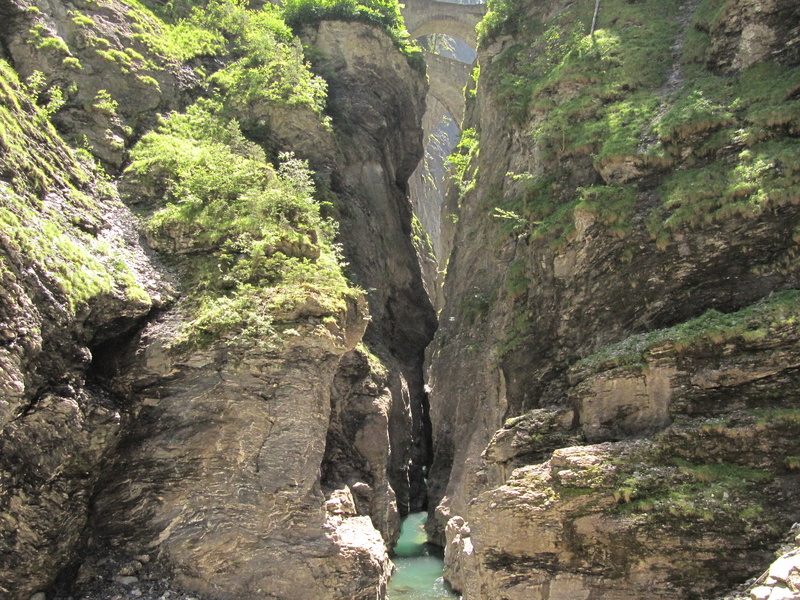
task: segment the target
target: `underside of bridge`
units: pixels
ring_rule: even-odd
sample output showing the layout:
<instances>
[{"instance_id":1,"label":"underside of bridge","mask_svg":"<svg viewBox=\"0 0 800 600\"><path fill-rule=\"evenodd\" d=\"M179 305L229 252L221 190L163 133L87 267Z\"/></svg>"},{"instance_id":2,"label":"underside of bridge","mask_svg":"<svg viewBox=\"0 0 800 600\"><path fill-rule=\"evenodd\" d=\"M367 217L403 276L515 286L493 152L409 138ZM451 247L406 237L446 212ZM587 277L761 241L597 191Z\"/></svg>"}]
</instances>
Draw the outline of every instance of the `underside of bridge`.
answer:
<instances>
[{"instance_id":1,"label":"underside of bridge","mask_svg":"<svg viewBox=\"0 0 800 600\"><path fill-rule=\"evenodd\" d=\"M472 65L458 60L429 52L425 52L425 57L429 82L429 94L438 100L450 114L459 127L463 119L465 106L464 93L464 88L473 69Z\"/></svg>"}]
</instances>

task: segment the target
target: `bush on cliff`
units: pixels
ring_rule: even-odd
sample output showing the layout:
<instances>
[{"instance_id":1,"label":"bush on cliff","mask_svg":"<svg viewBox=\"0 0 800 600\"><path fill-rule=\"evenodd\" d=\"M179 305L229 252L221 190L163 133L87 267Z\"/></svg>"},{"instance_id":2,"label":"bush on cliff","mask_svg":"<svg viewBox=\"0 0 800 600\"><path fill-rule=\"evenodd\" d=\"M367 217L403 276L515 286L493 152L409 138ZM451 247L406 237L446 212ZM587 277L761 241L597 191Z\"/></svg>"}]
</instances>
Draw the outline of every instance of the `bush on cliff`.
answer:
<instances>
[{"instance_id":1,"label":"bush on cliff","mask_svg":"<svg viewBox=\"0 0 800 600\"><path fill-rule=\"evenodd\" d=\"M702 0L689 24L680 21L692 17L675 0L603 1L597 28L590 36L592 2L580 3L546 20L543 11L529 7L523 10L515 0L493 0L479 31L483 46L500 34L515 32L531 42L509 44L481 73L494 100L540 151L544 174L508 173L513 182L527 178L528 185L505 183L510 192L495 196L487 210L517 215L527 221L529 236L564 244L572 236L575 209L599 216L618 238L633 230L632 220L646 210L647 231L660 249L665 250L677 232L728 221L731 217L747 219L796 201L800 190L800 150L795 140L800 130L800 67L764 61L735 73L718 74L707 66L710 33L727 14L718 0ZM634 197L641 181L656 174L664 181L657 194L658 203L640 207ZM592 165L582 182L571 176L575 165ZM658 58L672 55L672 63ZM598 196L599 185L608 188Z\"/></svg>"},{"instance_id":2,"label":"bush on cliff","mask_svg":"<svg viewBox=\"0 0 800 600\"><path fill-rule=\"evenodd\" d=\"M136 190L156 190L166 204L150 215L147 226L155 245L175 256L187 280L192 318L184 327L177 342L182 345L206 344L221 336L255 338L267 343L276 338L275 320L296 318L299 306L312 306L315 316L333 315L345 309L345 298L353 293L342 273L339 249L333 242L337 224L321 215L320 206L313 198L314 188L306 163L284 153L277 168L269 164L262 149L242 136L238 123L224 117L221 102L202 99L184 112L170 114L157 129L147 134L131 152L132 162L125 175L136 183Z\"/></svg>"}]
</instances>

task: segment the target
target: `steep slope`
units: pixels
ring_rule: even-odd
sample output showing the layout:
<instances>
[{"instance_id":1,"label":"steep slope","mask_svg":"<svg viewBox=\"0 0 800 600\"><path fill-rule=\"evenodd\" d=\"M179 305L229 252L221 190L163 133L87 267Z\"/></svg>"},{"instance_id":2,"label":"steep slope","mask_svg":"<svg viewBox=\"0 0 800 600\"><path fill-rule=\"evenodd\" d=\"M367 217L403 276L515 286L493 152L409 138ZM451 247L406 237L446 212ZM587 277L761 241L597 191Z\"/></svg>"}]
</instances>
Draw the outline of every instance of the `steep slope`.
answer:
<instances>
[{"instance_id":1,"label":"steep slope","mask_svg":"<svg viewBox=\"0 0 800 600\"><path fill-rule=\"evenodd\" d=\"M59 587L102 597L122 592L132 582L158 596L167 581L215 598L381 598L391 567L385 550L397 534L399 513L424 503L423 469L430 453L423 423L422 355L436 324L414 255L406 182L422 153L420 124L426 87L424 77L397 31L402 27L397 6L389 2L376 11L330 14L351 20L342 24L303 14L305 4L251 11L239 2L101 2L1 2L3 51L26 85L4 64L3 369L2 476L0 589L14 599ZM303 35L319 76L311 71L285 18ZM61 138L83 147L76 153ZM92 153L110 176L94 165Z\"/></svg>"},{"instance_id":2,"label":"steep slope","mask_svg":"<svg viewBox=\"0 0 800 600\"><path fill-rule=\"evenodd\" d=\"M75 558L81 531L88 518L90 498L103 464L113 455L126 416L103 391L86 383L95 348L138 327L151 310L170 300L171 289L136 242L138 235L130 226L132 215L86 153L77 153L64 144L48 121L47 114L35 105L9 65L2 62L2 188L0 211L2 222L2 345L0 349L2 381L1 418L0 541L0 589L21 598L52 582L61 567Z\"/></svg>"},{"instance_id":3,"label":"steep slope","mask_svg":"<svg viewBox=\"0 0 800 600\"><path fill-rule=\"evenodd\" d=\"M595 4L495 2L482 25L478 90L465 126L476 129L476 142L461 142L468 161L460 170L458 224L445 285L445 307L431 353L431 405L435 458L430 483L436 509L430 532L445 545L449 577L470 598L684 598L709 595L767 566L770 551L798 514L792 426L797 399L794 324L798 310L796 290L800 276L796 256L800 171L798 112L797 6L788 2L708 2L602 2L594 35L588 35Z\"/></svg>"}]
</instances>

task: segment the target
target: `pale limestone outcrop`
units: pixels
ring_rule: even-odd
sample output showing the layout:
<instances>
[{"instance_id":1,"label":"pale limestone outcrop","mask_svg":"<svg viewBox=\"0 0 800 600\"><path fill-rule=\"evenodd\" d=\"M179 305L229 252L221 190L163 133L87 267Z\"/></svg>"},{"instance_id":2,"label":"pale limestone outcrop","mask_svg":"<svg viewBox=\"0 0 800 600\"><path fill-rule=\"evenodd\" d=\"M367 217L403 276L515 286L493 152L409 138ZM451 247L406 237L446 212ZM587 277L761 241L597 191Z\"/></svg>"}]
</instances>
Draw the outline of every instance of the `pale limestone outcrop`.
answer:
<instances>
[{"instance_id":1,"label":"pale limestone outcrop","mask_svg":"<svg viewBox=\"0 0 800 600\"><path fill-rule=\"evenodd\" d=\"M784 554L773 563L765 574L758 581L758 585L753 586L749 591L749 600L797 600L800 596L800 555L796 549Z\"/></svg>"},{"instance_id":2,"label":"pale limestone outcrop","mask_svg":"<svg viewBox=\"0 0 800 600\"><path fill-rule=\"evenodd\" d=\"M355 542L364 536L364 521L327 521L318 480L330 415L330 386L341 356L358 342L366 325L364 305L352 304L346 313L338 316L338 327L324 326L314 317L308 317L277 351L223 341L207 350L185 354L167 351L173 332L168 321L151 325L121 362L129 367L115 379L115 385L131 390L140 409L124 443L125 452L116 460L108 483L99 491L93 525L99 544L108 539L133 555L153 553L173 566L176 580L186 586L219 597L318 598L327 587L342 590L342 597L375 598L375 590L388 575L389 561L376 551L374 542L361 549ZM357 562L362 570L360 577L345 577L338 572Z\"/></svg>"},{"instance_id":3,"label":"pale limestone outcrop","mask_svg":"<svg viewBox=\"0 0 800 600\"><path fill-rule=\"evenodd\" d=\"M333 383L331 393L331 416L322 468L322 486L333 488L345 484L351 486L358 514L369 515L390 549L396 541L399 529L399 515L394 491L388 479L387 464L391 449L389 434L389 416L392 397L387 385L387 373L375 364L375 357L370 357L363 347L343 355Z\"/></svg>"},{"instance_id":4,"label":"pale limestone outcrop","mask_svg":"<svg viewBox=\"0 0 800 600\"><path fill-rule=\"evenodd\" d=\"M678 348L662 341L639 364L626 367L608 366L587 361L573 368L569 407L536 409L506 422L487 445L478 473L488 490L476 496L463 513L448 519L445 557L447 578L468 598L510 597L551 599L564 597L683 598L697 590L706 595L737 584L737 579L753 573L800 508L792 490L796 477L790 460L800 449L793 435L791 409L768 399L785 394L798 364L796 326L776 325L772 335L740 336L714 351L713 346ZM656 379L655 394L659 401L655 404L646 384L651 376ZM585 440L606 441L605 445L567 447ZM652 441L636 440L658 432Z\"/></svg>"},{"instance_id":5,"label":"pale limestone outcrop","mask_svg":"<svg viewBox=\"0 0 800 600\"><path fill-rule=\"evenodd\" d=\"M800 26L797 22L794 3L790 0L743 0L725 6L723 15L715 23L710 32L712 41L708 56L708 63L711 68L730 72L746 69L762 61L774 58L792 65L800 59Z\"/></svg>"},{"instance_id":6,"label":"pale limestone outcrop","mask_svg":"<svg viewBox=\"0 0 800 600\"><path fill-rule=\"evenodd\" d=\"M759 546L759 525L742 523L746 502L767 502L772 495L786 498L792 488L791 477L765 485L757 484L745 496L719 488L717 499L706 495L715 517L701 516L704 493L698 486L686 502L695 502L691 509L668 497L672 491L679 492L687 472L668 463L652 465L652 453L667 452L673 442L620 442L555 450L549 462L517 468L503 485L478 495L468 507L467 520L455 516L448 522L445 552L445 576L467 598L509 598L533 600L552 600L565 598L678 599L698 595L706 597L713 591L733 585L742 573L753 572L752 558L763 560L770 553ZM654 493L665 499L642 512L635 505ZM626 488L634 479L640 483L649 478L659 488ZM769 510L795 511L796 507L772 505Z\"/></svg>"}]
</instances>

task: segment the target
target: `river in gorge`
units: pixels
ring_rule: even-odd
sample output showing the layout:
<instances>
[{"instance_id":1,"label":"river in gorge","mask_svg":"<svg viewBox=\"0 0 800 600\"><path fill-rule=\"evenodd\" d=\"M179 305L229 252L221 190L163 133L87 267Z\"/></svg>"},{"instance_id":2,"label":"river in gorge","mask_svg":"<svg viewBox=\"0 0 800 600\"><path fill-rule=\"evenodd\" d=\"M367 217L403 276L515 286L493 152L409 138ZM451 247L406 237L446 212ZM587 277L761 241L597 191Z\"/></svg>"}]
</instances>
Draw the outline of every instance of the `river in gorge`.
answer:
<instances>
[{"instance_id":1,"label":"river in gorge","mask_svg":"<svg viewBox=\"0 0 800 600\"><path fill-rule=\"evenodd\" d=\"M427 513L414 513L407 516L402 524L400 537L394 549L395 555L393 559L396 570L388 584L387 600L446 600L459 598L458 594L454 593L443 579L443 561L441 557L441 549L426 543L426 536L423 529L427 517Z\"/></svg>"}]
</instances>

